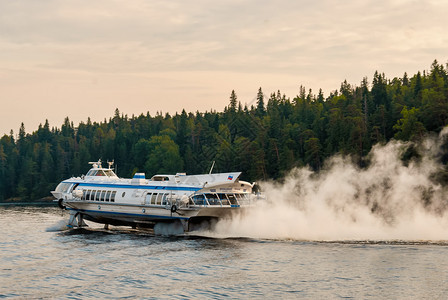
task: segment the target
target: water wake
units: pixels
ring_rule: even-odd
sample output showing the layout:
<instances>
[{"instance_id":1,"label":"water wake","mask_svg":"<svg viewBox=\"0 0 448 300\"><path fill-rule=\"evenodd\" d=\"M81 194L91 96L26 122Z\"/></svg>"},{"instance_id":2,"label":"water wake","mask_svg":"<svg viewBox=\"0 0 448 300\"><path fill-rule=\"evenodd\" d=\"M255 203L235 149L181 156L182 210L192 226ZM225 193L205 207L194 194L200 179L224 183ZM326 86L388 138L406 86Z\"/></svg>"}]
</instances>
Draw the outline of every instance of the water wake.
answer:
<instances>
[{"instance_id":1,"label":"water wake","mask_svg":"<svg viewBox=\"0 0 448 300\"><path fill-rule=\"evenodd\" d=\"M368 157L367 167L360 168L347 157L335 156L328 161L323 171L316 173L306 168L299 168L292 170L282 183L270 182L260 183L268 200L244 214L231 220L220 221L215 228L217 236L305 240L324 241L347 240L404 240L421 241L448 240L448 189L437 181L437 174L441 174L444 166L440 162L443 153L441 149L447 145L448 128L445 128L438 137L429 137L419 145L394 141L374 147Z\"/></svg>"},{"instance_id":2,"label":"water wake","mask_svg":"<svg viewBox=\"0 0 448 300\"><path fill-rule=\"evenodd\" d=\"M71 229L67 226L68 224L68 219L64 219L59 221L53 225L46 228L46 232L55 232L68 230Z\"/></svg>"},{"instance_id":3,"label":"water wake","mask_svg":"<svg viewBox=\"0 0 448 300\"><path fill-rule=\"evenodd\" d=\"M180 235L184 233L183 225L179 222L174 222L172 223L157 223L154 227L154 234L156 235L167 236L171 236Z\"/></svg>"}]
</instances>

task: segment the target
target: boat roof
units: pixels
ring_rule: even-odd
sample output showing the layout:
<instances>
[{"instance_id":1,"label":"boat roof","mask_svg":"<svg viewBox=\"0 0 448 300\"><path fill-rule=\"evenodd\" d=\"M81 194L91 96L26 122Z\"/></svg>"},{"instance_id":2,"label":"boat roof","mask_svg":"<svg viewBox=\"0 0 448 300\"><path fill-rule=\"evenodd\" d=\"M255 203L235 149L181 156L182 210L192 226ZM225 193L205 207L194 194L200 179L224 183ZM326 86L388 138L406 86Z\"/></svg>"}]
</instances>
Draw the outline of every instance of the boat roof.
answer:
<instances>
[{"instance_id":1,"label":"boat roof","mask_svg":"<svg viewBox=\"0 0 448 300\"><path fill-rule=\"evenodd\" d=\"M86 177L101 177L106 178L104 177L114 178L118 178L118 176L114 173L112 168L113 162L108 162L108 168L103 168L102 165L101 159L100 159L96 162L90 162L88 163L92 165L92 168L87 172Z\"/></svg>"},{"instance_id":2,"label":"boat roof","mask_svg":"<svg viewBox=\"0 0 448 300\"><path fill-rule=\"evenodd\" d=\"M157 174L151 177L150 182L161 182L200 186L237 182L242 173L243 172L229 172L227 173L216 173L192 175L186 175L186 173L166 174ZM89 162L92 166L92 167L85 176L93 180L103 180L118 179L118 176L113 171L111 167L113 163L108 162L109 166L108 168L103 168L101 164L101 159L96 162ZM136 173L131 180L135 180L140 181L140 184L147 180L144 173ZM120 179L123 180L130 180L128 179Z\"/></svg>"},{"instance_id":3,"label":"boat roof","mask_svg":"<svg viewBox=\"0 0 448 300\"><path fill-rule=\"evenodd\" d=\"M242 172L230 172L228 173L201 174L195 175L187 175L184 173L177 173L176 175L164 174L160 174L154 175L151 179L151 181L170 181L178 183L189 184L194 185L198 185L227 182L230 183L236 182L239 178Z\"/></svg>"}]
</instances>

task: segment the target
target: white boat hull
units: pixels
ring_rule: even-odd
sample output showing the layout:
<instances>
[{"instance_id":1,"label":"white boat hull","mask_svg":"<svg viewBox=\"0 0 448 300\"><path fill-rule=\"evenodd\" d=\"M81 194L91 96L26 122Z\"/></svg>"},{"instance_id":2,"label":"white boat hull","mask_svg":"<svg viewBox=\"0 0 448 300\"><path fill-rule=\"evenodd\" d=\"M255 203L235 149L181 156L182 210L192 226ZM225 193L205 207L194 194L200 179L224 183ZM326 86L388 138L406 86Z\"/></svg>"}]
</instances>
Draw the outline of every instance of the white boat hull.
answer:
<instances>
[{"instance_id":1,"label":"white boat hull","mask_svg":"<svg viewBox=\"0 0 448 300\"><path fill-rule=\"evenodd\" d=\"M125 225L135 227L152 227L158 223L181 223L186 231L191 230L194 224L204 221L209 222L216 219L230 217L237 212L241 212L244 207L249 207L252 201L251 194L253 184L239 180L240 172L210 174L188 175L181 173L174 175L155 175L148 181L143 173L136 173L132 179L126 179L118 178L110 168L101 168L101 161L90 163L94 166L85 176L72 178L62 181L52 193L58 201L59 206L70 211L70 216L69 226L78 227L85 226L84 219L108 225Z\"/></svg>"},{"instance_id":2,"label":"white boat hull","mask_svg":"<svg viewBox=\"0 0 448 300\"><path fill-rule=\"evenodd\" d=\"M170 207L149 207L145 205L135 205L112 203L93 203L85 201L69 201L64 203L71 214L83 219L103 224L121 226L119 225L146 228L150 228L159 223L170 223L179 221L183 224L185 232L193 229L192 224L197 224L206 221L208 222L215 219L228 218L243 211L241 207L223 207L219 206L215 207L211 206L205 207L194 207L179 209L174 212L171 211ZM70 226L77 227L81 227L82 221L74 220Z\"/></svg>"}]
</instances>

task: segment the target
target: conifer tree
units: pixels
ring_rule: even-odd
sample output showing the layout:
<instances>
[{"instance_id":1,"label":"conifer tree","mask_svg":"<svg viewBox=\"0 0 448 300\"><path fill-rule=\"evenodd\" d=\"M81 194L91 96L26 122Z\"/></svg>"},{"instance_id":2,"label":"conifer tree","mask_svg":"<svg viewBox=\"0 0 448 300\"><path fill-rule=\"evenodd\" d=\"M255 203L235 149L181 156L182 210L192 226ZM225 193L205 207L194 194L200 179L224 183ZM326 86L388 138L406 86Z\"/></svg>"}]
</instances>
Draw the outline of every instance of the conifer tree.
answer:
<instances>
[{"instance_id":1,"label":"conifer tree","mask_svg":"<svg viewBox=\"0 0 448 300\"><path fill-rule=\"evenodd\" d=\"M260 87L257 94L257 100L256 115L260 117L263 117L265 114L264 93L263 95L262 88Z\"/></svg>"}]
</instances>

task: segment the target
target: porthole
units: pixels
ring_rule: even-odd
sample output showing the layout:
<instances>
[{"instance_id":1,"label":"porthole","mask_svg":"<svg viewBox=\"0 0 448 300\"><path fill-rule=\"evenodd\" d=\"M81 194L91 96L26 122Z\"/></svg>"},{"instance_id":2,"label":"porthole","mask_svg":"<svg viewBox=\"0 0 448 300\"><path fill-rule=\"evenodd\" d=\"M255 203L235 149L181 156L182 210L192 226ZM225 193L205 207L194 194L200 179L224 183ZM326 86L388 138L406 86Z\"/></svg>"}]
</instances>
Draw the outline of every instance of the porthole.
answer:
<instances>
[{"instance_id":1,"label":"porthole","mask_svg":"<svg viewBox=\"0 0 448 300\"><path fill-rule=\"evenodd\" d=\"M145 208L143 208L142 211L142 213L145 213Z\"/></svg>"},{"instance_id":2,"label":"porthole","mask_svg":"<svg viewBox=\"0 0 448 300\"><path fill-rule=\"evenodd\" d=\"M99 211L101 208L101 206L99 204L98 207Z\"/></svg>"},{"instance_id":3,"label":"porthole","mask_svg":"<svg viewBox=\"0 0 448 300\"><path fill-rule=\"evenodd\" d=\"M123 199L125 196L125 192L123 192L122 195Z\"/></svg>"}]
</instances>

